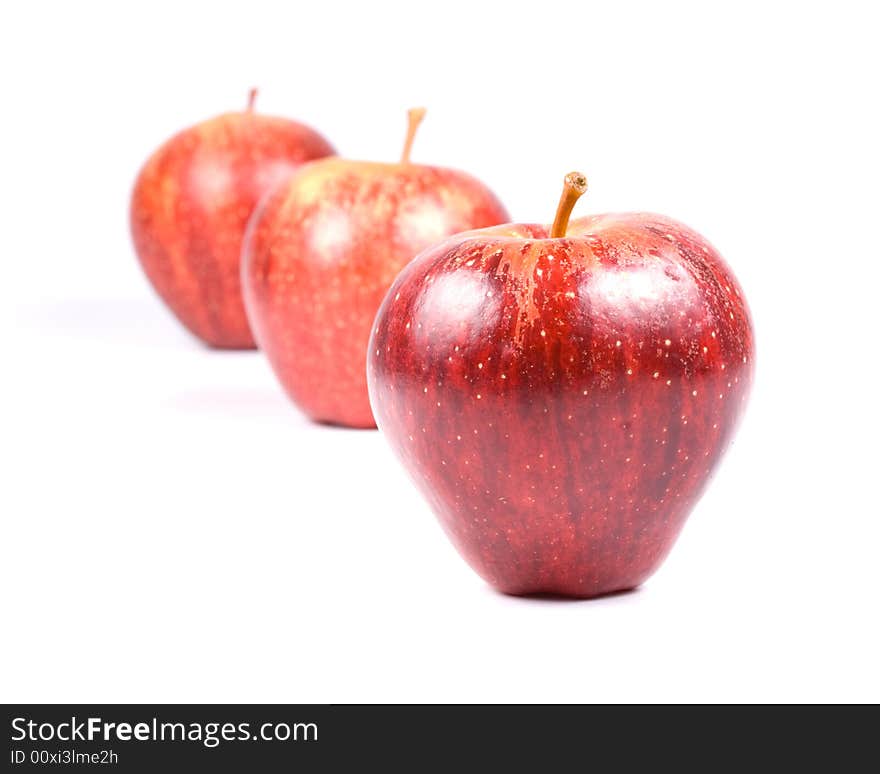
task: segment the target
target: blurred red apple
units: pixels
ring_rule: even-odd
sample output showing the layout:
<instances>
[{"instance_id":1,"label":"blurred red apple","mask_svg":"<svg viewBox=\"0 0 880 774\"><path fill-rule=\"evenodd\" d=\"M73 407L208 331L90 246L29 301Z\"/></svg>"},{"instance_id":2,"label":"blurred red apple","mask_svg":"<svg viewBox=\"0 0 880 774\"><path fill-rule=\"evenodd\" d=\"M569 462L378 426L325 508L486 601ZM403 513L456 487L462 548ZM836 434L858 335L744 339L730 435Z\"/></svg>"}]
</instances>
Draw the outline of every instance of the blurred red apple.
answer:
<instances>
[{"instance_id":1,"label":"blurred red apple","mask_svg":"<svg viewBox=\"0 0 880 774\"><path fill-rule=\"evenodd\" d=\"M257 114L253 108L255 93L252 89L247 111L224 114L185 130L171 138L153 154L139 173L131 199L130 220L136 252L148 277L162 299L190 331L211 346L223 348L252 348L254 344L241 298L240 279L241 244L248 220L261 197L305 162L335 153L333 148L321 135L304 125L288 119Z\"/></svg>"},{"instance_id":2,"label":"blurred red apple","mask_svg":"<svg viewBox=\"0 0 880 774\"><path fill-rule=\"evenodd\" d=\"M474 177L459 171L410 163L409 155L413 137L425 111L412 110L403 156L399 163L378 163L332 158L306 165L269 197L254 216L245 247L243 281L246 306L255 337L293 402L314 420L356 427L376 427L369 405L365 372L366 350L371 326L383 296L400 270L422 249L458 231L500 223L508 219L506 211L491 191Z\"/></svg>"},{"instance_id":3,"label":"blurred red apple","mask_svg":"<svg viewBox=\"0 0 880 774\"><path fill-rule=\"evenodd\" d=\"M589 597L639 586L662 562L732 438L752 381L753 331L743 292L723 259L699 234L666 217L643 213L598 215L567 223L574 202L587 186L582 174L570 174L553 227L513 224L462 234L423 252L399 276L382 304L370 343L368 370L372 406L379 425L462 555L485 580L506 593Z\"/></svg>"}]
</instances>

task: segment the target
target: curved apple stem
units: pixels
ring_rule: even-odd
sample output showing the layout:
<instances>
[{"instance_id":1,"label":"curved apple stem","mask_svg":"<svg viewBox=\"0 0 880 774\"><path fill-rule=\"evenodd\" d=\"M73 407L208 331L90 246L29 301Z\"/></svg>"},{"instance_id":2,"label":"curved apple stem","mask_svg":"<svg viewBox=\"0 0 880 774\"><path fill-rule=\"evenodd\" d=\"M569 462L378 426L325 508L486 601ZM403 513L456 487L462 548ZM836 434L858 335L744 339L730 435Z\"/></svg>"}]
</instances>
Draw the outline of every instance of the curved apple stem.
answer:
<instances>
[{"instance_id":1,"label":"curved apple stem","mask_svg":"<svg viewBox=\"0 0 880 774\"><path fill-rule=\"evenodd\" d=\"M416 132L426 113L426 108L413 108L408 111L408 128L400 163L405 164L410 163L410 155Z\"/></svg>"},{"instance_id":2,"label":"curved apple stem","mask_svg":"<svg viewBox=\"0 0 880 774\"><path fill-rule=\"evenodd\" d=\"M581 172L571 172L564 178L564 185L552 226L549 233L549 238L556 238L565 237L567 230L571 213L576 202L587 191L587 179Z\"/></svg>"},{"instance_id":3,"label":"curved apple stem","mask_svg":"<svg viewBox=\"0 0 880 774\"><path fill-rule=\"evenodd\" d=\"M258 94L258 90L256 87L252 87L248 93L247 112L254 112L255 104L256 99Z\"/></svg>"}]
</instances>

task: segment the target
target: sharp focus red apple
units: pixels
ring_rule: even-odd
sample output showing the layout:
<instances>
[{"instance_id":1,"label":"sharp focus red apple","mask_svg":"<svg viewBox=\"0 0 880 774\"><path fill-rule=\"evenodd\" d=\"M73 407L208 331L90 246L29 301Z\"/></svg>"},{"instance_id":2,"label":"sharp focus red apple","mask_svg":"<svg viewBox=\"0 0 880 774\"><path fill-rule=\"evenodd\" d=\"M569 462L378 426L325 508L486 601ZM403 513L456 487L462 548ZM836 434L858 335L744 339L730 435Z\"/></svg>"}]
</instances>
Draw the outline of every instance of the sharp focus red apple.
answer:
<instances>
[{"instance_id":1,"label":"sharp focus red apple","mask_svg":"<svg viewBox=\"0 0 880 774\"><path fill-rule=\"evenodd\" d=\"M221 348L252 348L254 344L241 298L240 277L241 246L246 224L260 198L305 162L335 153L333 148L319 133L296 121L254 113L252 91L247 111L224 114L180 132L160 147L148 160L137 178L131 200L130 223L137 255L154 288L187 329L209 345Z\"/></svg>"},{"instance_id":2,"label":"sharp focus red apple","mask_svg":"<svg viewBox=\"0 0 880 774\"><path fill-rule=\"evenodd\" d=\"M589 597L637 587L662 563L730 442L745 405L753 373L753 330L743 292L724 260L702 236L668 217L642 213L594 215L567 224L572 205L587 184L581 175L569 174L554 226L511 224L458 235L421 253L398 277L381 306L369 345L368 374L372 406L379 425L461 554L486 581L506 593Z\"/></svg>"},{"instance_id":3,"label":"sharp focus red apple","mask_svg":"<svg viewBox=\"0 0 880 774\"><path fill-rule=\"evenodd\" d=\"M504 222L509 216L494 194L477 179L460 171L409 163L409 148L423 111L411 111L406 147L400 163L375 163L332 158L306 165L270 197L255 215L245 247L243 278L246 306L256 339L293 402L313 420L356 427L375 427L368 397L365 372L366 349L373 320L384 295L399 271L422 249L456 232Z\"/></svg>"}]
</instances>

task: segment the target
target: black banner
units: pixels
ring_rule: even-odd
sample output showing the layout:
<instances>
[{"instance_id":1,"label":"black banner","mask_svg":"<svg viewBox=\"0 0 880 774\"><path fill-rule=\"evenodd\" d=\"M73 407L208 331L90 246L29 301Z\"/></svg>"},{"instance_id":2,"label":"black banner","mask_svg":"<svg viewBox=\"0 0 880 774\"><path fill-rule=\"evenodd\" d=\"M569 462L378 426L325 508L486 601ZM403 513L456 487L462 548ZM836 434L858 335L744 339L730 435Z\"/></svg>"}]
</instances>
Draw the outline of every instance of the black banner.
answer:
<instances>
[{"instance_id":1,"label":"black banner","mask_svg":"<svg viewBox=\"0 0 880 774\"><path fill-rule=\"evenodd\" d=\"M5 771L78 770L131 772L192 771L359 771L394 764L394 769L417 772L449 763L453 771L470 770L479 762L492 772L504 767L540 771L558 769L589 770L632 770L640 760L656 766L696 764L706 771L734 763L751 768L776 764L789 767L797 759L843 771L844 764L864 763L877 708L854 719L842 715L841 708L822 709L766 707L726 708L595 706L393 706L311 705L5 705L7 745L3 757Z\"/></svg>"}]
</instances>

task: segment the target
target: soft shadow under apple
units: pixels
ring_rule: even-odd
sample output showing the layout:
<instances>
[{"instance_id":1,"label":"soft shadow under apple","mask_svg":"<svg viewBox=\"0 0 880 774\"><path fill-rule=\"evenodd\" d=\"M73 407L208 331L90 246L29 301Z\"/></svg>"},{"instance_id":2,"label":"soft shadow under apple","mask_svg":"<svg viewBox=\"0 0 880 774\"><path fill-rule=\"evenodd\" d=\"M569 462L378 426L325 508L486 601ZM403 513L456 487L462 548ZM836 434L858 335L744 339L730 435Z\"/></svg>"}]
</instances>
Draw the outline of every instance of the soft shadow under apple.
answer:
<instances>
[{"instance_id":1,"label":"soft shadow under apple","mask_svg":"<svg viewBox=\"0 0 880 774\"><path fill-rule=\"evenodd\" d=\"M486 587L494 596L501 597L516 602L539 604L580 605L588 604L592 606L597 606L624 601L631 601L643 595L643 586L608 593L597 597L587 598L579 598L551 593L540 593L517 595L504 593L488 585Z\"/></svg>"}]
</instances>

